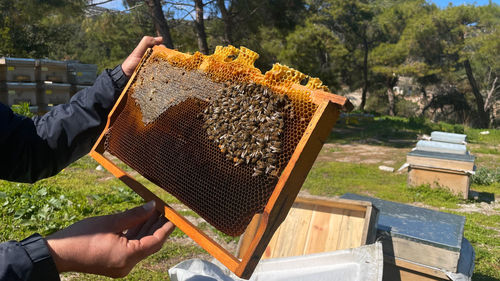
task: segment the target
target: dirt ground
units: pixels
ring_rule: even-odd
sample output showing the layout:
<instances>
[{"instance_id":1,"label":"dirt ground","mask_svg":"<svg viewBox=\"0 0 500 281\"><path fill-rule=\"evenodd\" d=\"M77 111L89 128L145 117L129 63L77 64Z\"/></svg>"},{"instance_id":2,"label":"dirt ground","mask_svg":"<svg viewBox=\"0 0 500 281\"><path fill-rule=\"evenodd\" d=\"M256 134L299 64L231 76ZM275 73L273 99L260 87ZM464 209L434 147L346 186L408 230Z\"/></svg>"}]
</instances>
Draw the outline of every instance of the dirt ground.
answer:
<instances>
[{"instance_id":1,"label":"dirt ground","mask_svg":"<svg viewBox=\"0 0 500 281\"><path fill-rule=\"evenodd\" d=\"M411 148L396 148L388 146L374 145L353 142L349 144L328 143L324 145L316 161L328 162L330 161L354 163L365 164L375 164L388 166L398 170L400 166L406 162L406 154L411 151ZM495 200L491 202L476 202L461 204L459 209L452 210L465 213L470 213L474 212L489 215L500 215L500 194L495 194ZM474 155L478 158L494 158L493 161L500 161L500 157L496 155L476 153ZM420 203L416 203L412 205L437 210L444 210ZM476 191L471 191L473 197Z\"/></svg>"},{"instance_id":2,"label":"dirt ground","mask_svg":"<svg viewBox=\"0 0 500 281\"><path fill-rule=\"evenodd\" d=\"M395 169L400 168L393 165L404 163L406 155L411 149L403 148L396 148L355 143L349 144L326 143L323 147L316 161L329 162L331 161L368 164L377 164L389 166L393 166Z\"/></svg>"}]
</instances>

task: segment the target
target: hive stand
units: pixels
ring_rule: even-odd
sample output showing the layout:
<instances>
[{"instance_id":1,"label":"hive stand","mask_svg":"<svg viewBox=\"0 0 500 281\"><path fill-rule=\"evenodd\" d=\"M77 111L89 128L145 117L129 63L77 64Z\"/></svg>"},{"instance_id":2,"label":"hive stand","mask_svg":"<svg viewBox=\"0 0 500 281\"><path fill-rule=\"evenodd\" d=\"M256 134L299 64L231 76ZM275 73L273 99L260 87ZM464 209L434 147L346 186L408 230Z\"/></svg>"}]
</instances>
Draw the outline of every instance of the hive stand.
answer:
<instances>
[{"instance_id":1,"label":"hive stand","mask_svg":"<svg viewBox=\"0 0 500 281\"><path fill-rule=\"evenodd\" d=\"M110 113L106 126L90 153L93 158L147 201L155 199L157 209L165 214L165 217L213 256L238 276L247 279L251 276L274 233L285 218L295 199L308 173L338 117L341 110L350 111L353 107L348 99L319 90L307 89L311 92L312 100L318 107L304 133L291 158L280 176L271 196L266 205L262 214L255 214L261 216L261 222L248 248L240 260L233 255L162 200L156 195L120 168L108 158L104 156L105 148L105 135L125 105L126 99L126 94L139 70L154 50L175 53L179 52L163 47L156 47L147 51L135 71ZM295 89L306 89L303 85L294 84Z\"/></svg>"}]
</instances>

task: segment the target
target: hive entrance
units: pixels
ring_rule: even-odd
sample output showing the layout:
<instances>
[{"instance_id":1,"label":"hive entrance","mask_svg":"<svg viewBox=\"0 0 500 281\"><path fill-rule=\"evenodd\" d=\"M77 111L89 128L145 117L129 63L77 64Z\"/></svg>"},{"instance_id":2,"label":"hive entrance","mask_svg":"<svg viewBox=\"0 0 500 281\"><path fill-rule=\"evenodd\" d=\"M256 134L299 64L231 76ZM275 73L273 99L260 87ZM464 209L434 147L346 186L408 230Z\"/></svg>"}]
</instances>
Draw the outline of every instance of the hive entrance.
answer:
<instances>
[{"instance_id":1,"label":"hive entrance","mask_svg":"<svg viewBox=\"0 0 500 281\"><path fill-rule=\"evenodd\" d=\"M174 66L168 61L160 57L152 57L144 64L127 93L127 101L125 107L107 133L106 149L149 180L169 192L219 230L229 235L237 236L243 233L253 216L262 211L270 196L281 172L288 162L314 111L300 108L301 100L296 97L273 92L267 87L241 82L226 85L225 91L234 91L234 87L248 90L253 87L257 92L265 90L267 97L253 99L259 103L265 99L268 110L259 111L258 116L263 119L255 120L258 131L251 131L251 127L233 130L231 124L241 124L242 103L228 104L234 108L234 116L238 116L238 120L229 120L224 135L231 138L241 133L248 134L248 148L242 139L232 142L219 141L221 136L206 133L215 128L215 122L221 122L220 118L211 119L213 115L214 104L221 108L225 96L222 92L225 85L221 82L215 82L208 76L198 70ZM252 153L259 150L263 153L260 157L248 158ZM279 134L270 134L268 130L279 130ZM263 145L257 149L249 144ZM253 98L247 97L243 100L251 102ZM222 143L233 148L223 148ZM258 125L267 123L266 127ZM233 153L229 158L229 151Z\"/></svg>"}]
</instances>

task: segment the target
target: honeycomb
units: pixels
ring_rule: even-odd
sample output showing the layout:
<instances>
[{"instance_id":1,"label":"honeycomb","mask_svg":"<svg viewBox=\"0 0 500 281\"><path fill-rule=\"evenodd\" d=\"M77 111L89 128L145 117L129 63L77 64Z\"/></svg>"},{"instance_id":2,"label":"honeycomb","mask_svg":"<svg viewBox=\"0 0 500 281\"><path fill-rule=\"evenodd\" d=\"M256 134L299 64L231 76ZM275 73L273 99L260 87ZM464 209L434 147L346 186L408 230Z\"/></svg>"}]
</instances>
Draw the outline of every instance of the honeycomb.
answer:
<instances>
[{"instance_id":1,"label":"honeycomb","mask_svg":"<svg viewBox=\"0 0 500 281\"><path fill-rule=\"evenodd\" d=\"M239 48L229 47L217 47L213 55L207 56L197 53L191 55L156 47L138 71L131 86L127 88L125 105L106 133L105 148L139 173L174 196L220 231L232 236L237 236L243 233L254 215L262 212L273 191L281 173L288 163L318 106L311 101L311 89L326 89L318 79L311 78L291 68L278 64L263 75L253 64L259 55L244 47ZM285 113L295 115L286 117L280 134L280 150L274 155L276 172L255 176L255 169L250 165L236 165L208 135L203 112L212 105L219 91L229 84L236 85L256 84L269 89L276 95L285 95L293 108ZM293 87L308 78L307 87Z\"/></svg>"},{"instance_id":2,"label":"honeycomb","mask_svg":"<svg viewBox=\"0 0 500 281\"><path fill-rule=\"evenodd\" d=\"M222 89L210 102L210 106L205 109L202 116L205 120L205 127L209 139L214 141L225 155L227 159L235 162L234 166L243 165L252 165L254 170L253 176L259 176L265 173L277 176L278 171L275 166L278 157L282 150L281 141L286 118L294 118L294 113L287 95L277 95L266 87L252 83L244 85L235 85Z\"/></svg>"}]
</instances>

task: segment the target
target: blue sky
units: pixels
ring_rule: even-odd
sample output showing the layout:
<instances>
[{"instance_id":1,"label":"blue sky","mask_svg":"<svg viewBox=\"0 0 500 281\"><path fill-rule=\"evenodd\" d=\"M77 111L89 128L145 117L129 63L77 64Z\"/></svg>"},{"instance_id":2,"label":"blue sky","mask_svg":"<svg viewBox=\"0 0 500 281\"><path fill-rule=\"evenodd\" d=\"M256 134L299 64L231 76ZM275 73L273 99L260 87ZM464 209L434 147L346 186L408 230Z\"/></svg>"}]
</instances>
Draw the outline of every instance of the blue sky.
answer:
<instances>
[{"instance_id":1,"label":"blue sky","mask_svg":"<svg viewBox=\"0 0 500 281\"><path fill-rule=\"evenodd\" d=\"M440 7L445 7L451 2L455 6L463 4L467 4L484 5L488 4L489 0L427 0L430 2L434 3ZM113 1L100 5L103 7L118 10L123 10L124 8L122 4L122 0L113 0ZM493 0L494 3L499 4L500 4L500 0Z\"/></svg>"},{"instance_id":2,"label":"blue sky","mask_svg":"<svg viewBox=\"0 0 500 281\"><path fill-rule=\"evenodd\" d=\"M429 1L427 2L431 2L436 4L437 6L442 7L447 7L450 2L453 3L454 6L465 4L485 5L486 5L490 2L487 0L478 0L474 1L470 0L452 0L454 1L446 0L433 0ZM500 4L500 0L494 0L493 3Z\"/></svg>"}]
</instances>

